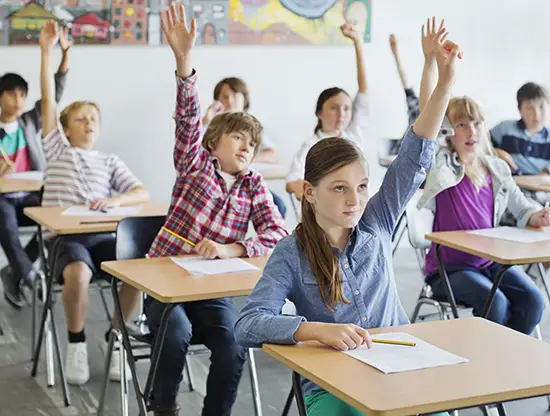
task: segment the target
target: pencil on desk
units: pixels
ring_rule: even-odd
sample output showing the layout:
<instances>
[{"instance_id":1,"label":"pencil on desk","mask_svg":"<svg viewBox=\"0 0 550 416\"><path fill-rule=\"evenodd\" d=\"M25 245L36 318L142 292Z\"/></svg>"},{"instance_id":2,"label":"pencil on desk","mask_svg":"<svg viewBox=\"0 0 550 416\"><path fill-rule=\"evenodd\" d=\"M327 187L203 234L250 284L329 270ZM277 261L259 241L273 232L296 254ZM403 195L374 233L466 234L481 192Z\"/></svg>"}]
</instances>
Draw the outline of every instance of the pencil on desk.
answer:
<instances>
[{"instance_id":1,"label":"pencil on desk","mask_svg":"<svg viewBox=\"0 0 550 416\"><path fill-rule=\"evenodd\" d=\"M6 153L2 146L0 144L0 152L5 161L8 165L12 165L13 163L9 158Z\"/></svg>"},{"instance_id":2,"label":"pencil on desk","mask_svg":"<svg viewBox=\"0 0 550 416\"><path fill-rule=\"evenodd\" d=\"M196 244L181 236L173 232L165 227L162 227L163 230L175 237L185 242L191 246L195 248Z\"/></svg>"},{"instance_id":3,"label":"pencil on desk","mask_svg":"<svg viewBox=\"0 0 550 416\"><path fill-rule=\"evenodd\" d=\"M399 341L387 340L381 339L372 339L373 344L374 343L389 344L394 345L409 346L413 347L417 344L413 342Z\"/></svg>"}]
</instances>

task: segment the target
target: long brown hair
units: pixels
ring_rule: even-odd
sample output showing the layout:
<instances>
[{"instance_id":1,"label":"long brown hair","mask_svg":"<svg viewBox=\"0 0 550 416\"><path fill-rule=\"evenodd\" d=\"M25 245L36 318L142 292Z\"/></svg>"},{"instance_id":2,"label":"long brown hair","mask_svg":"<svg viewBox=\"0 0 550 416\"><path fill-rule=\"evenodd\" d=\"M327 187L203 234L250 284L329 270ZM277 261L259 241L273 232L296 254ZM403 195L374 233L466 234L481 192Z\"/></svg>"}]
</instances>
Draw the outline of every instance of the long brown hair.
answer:
<instances>
[{"instance_id":1,"label":"long brown hair","mask_svg":"<svg viewBox=\"0 0 550 416\"><path fill-rule=\"evenodd\" d=\"M343 294L339 262L325 233L316 220L314 208L303 195L301 204L302 210L301 221L296 228L296 237L299 245L307 257L319 287L322 299L326 307L333 311L338 303L350 303ZM312 186L316 186L327 175L345 166L357 161L366 162L360 149L351 141L341 138L328 138L319 141L309 151L306 157L304 179Z\"/></svg>"},{"instance_id":2,"label":"long brown hair","mask_svg":"<svg viewBox=\"0 0 550 416\"><path fill-rule=\"evenodd\" d=\"M317 123L313 133L317 134L319 130L322 130L322 122L319 116L321 112L326 101L335 96L341 93L346 94L349 98L349 94L343 89L338 87L333 87L323 90L318 98L316 105L315 114L317 118Z\"/></svg>"}]
</instances>

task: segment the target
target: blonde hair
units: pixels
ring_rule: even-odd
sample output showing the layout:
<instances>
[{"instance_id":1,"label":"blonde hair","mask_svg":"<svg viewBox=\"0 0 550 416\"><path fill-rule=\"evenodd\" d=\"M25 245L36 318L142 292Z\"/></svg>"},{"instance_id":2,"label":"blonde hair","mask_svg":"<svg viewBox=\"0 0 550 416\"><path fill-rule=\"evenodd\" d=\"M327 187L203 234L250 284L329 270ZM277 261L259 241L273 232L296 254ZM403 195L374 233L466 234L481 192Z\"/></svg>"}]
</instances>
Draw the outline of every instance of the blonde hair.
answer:
<instances>
[{"instance_id":1,"label":"blonde hair","mask_svg":"<svg viewBox=\"0 0 550 416\"><path fill-rule=\"evenodd\" d=\"M226 134L237 132L241 132L250 134L251 138L255 143L254 155L256 155L261 144L263 133L263 128L260 122L253 116L244 112L234 112L221 114L214 117L203 136L202 140L202 144L205 149L209 151L215 149L221 137Z\"/></svg>"},{"instance_id":2,"label":"blonde hair","mask_svg":"<svg viewBox=\"0 0 550 416\"><path fill-rule=\"evenodd\" d=\"M447 108L446 115L452 126L458 121L464 119L471 121L477 121L483 123L483 127L484 131L480 138L480 148L483 155L497 155L492 145L489 137L489 133L485 124L485 118L481 106L474 100L470 97L464 96L462 97L454 97L450 100ZM479 191L486 182L486 176L485 172L479 164L472 166L465 166L465 172L476 188ZM450 137L446 136L446 145L450 150L455 151Z\"/></svg>"},{"instance_id":3,"label":"blonde hair","mask_svg":"<svg viewBox=\"0 0 550 416\"><path fill-rule=\"evenodd\" d=\"M100 113L99 107L96 103L89 101L75 101L63 109L60 115L60 121L63 128L67 128L68 126L69 118L72 112L76 111L85 106L89 106L94 107L97 111L99 115Z\"/></svg>"}]
</instances>

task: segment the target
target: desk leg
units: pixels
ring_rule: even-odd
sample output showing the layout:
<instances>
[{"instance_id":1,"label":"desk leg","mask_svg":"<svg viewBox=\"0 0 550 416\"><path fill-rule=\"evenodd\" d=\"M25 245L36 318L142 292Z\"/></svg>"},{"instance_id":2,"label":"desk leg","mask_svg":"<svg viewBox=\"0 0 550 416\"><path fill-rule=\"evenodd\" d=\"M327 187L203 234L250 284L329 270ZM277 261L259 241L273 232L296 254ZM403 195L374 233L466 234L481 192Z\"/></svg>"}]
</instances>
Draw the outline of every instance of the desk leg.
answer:
<instances>
[{"instance_id":1,"label":"desk leg","mask_svg":"<svg viewBox=\"0 0 550 416\"><path fill-rule=\"evenodd\" d=\"M139 415L142 416L147 416L147 407L148 395L142 394L136 369L134 357L132 352L132 348L130 340L123 316L121 307L116 278L112 277L111 284L111 288L115 309L115 313L117 317L119 325L119 329L122 336L122 343L123 345L118 348L124 348L126 354L120 354L126 356L132 375L132 380L137 401L138 401ZM125 371L125 364L121 369L121 371ZM121 385L121 389L124 389L128 387ZM124 377L120 382L124 384ZM107 367L107 372L109 371Z\"/></svg>"},{"instance_id":2,"label":"desk leg","mask_svg":"<svg viewBox=\"0 0 550 416\"><path fill-rule=\"evenodd\" d=\"M294 392L293 388L291 388L288 395L283 411L282 416L288 416L292 403L294 399Z\"/></svg>"},{"instance_id":3,"label":"desk leg","mask_svg":"<svg viewBox=\"0 0 550 416\"><path fill-rule=\"evenodd\" d=\"M293 372L292 380L294 393L298 410L299 416L307 416L307 413L304 400L303 393L301 389L300 376L297 372Z\"/></svg>"},{"instance_id":4,"label":"desk leg","mask_svg":"<svg viewBox=\"0 0 550 416\"><path fill-rule=\"evenodd\" d=\"M505 273L512 265L503 265L498 272L493 284L491 291L488 297L484 306L483 312L481 316L486 319L488 315L493 302L496 291L500 285L502 281L503 277Z\"/></svg>"},{"instance_id":5,"label":"desk leg","mask_svg":"<svg viewBox=\"0 0 550 416\"><path fill-rule=\"evenodd\" d=\"M506 411L503 403L499 403L496 405L499 416L507 416Z\"/></svg>"},{"instance_id":6,"label":"desk leg","mask_svg":"<svg viewBox=\"0 0 550 416\"><path fill-rule=\"evenodd\" d=\"M162 315L158 331L155 336L155 340L152 347L151 360L150 368L145 387L143 395L147 401L149 399L153 386L154 379L156 374L164 341L168 326L170 315L177 303L167 304L166 305Z\"/></svg>"},{"instance_id":7,"label":"desk leg","mask_svg":"<svg viewBox=\"0 0 550 416\"><path fill-rule=\"evenodd\" d=\"M450 304L453 315L455 319L459 317L456 303L452 289L448 276L440 256L440 245L436 243L435 249L436 259L438 266L440 276L443 280L444 285L448 300Z\"/></svg>"}]
</instances>

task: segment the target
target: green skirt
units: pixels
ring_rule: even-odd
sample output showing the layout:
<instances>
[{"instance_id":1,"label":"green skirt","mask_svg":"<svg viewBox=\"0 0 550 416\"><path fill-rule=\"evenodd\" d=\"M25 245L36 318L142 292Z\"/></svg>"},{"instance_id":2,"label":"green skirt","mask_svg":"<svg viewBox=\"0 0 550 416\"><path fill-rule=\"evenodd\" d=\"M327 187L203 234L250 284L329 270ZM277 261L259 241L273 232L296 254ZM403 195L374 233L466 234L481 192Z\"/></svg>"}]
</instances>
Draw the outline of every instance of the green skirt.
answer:
<instances>
[{"instance_id":1,"label":"green skirt","mask_svg":"<svg viewBox=\"0 0 550 416\"><path fill-rule=\"evenodd\" d=\"M340 399L325 391L321 391L319 392L305 396L304 399L307 410L307 416L365 416L364 414L350 406ZM448 416L447 411L442 413L432 414L434 416Z\"/></svg>"}]
</instances>

